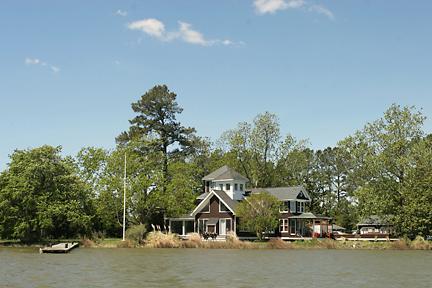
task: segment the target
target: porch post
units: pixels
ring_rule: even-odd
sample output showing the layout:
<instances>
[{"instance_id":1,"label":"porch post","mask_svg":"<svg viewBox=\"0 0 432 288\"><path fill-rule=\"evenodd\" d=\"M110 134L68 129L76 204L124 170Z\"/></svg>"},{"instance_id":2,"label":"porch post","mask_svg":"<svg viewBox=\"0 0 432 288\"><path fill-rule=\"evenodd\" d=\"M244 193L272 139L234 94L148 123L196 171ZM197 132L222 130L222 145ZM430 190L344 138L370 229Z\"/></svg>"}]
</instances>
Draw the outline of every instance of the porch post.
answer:
<instances>
[{"instance_id":1,"label":"porch post","mask_svg":"<svg viewBox=\"0 0 432 288\"><path fill-rule=\"evenodd\" d=\"M185 220L183 220L182 223L182 235L185 235Z\"/></svg>"}]
</instances>

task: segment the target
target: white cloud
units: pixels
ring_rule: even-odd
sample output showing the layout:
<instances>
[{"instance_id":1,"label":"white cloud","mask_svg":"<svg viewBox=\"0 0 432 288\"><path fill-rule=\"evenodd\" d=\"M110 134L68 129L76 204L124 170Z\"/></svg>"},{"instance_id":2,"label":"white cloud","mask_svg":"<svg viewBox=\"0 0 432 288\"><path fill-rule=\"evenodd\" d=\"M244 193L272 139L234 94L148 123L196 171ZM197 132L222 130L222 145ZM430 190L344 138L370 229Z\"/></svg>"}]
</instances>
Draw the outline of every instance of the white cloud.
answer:
<instances>
[{"instance_id":1,"label":"white cloud","mask_svg":"<svg viewBox=\"0 0 432 288\"><path fill-rule=\"evenodd\" d=\"M253 3L258 14L272 14L280 10L293 9L303 9L301 10L317 13L325 16L331 20L336 19L332 11L322 5L315 4L311 4L304 0L254 0Z\"/></svg>"},{"instance_id":2,"label":"white cloud","mask_svg":"<svg viewBox=\"0 0 432 288\"><path fill-rule=\"evenodd\" d=\"M212 41L206 40L203 35L203 34L197 31L193 30L191 24L184 22L179 21L179 26L180 36L184 41L188 43L206 46L207 45L211 45Z\"/></svg>"},{"instance_id":3,"label":"white cloud","mask_svg":"<svg viewBox=\"0 0 432 288\"><path fill-rule=\"evenodd\" d=\"M35 65L40 64L41 61L39 59L35 58L28 58L28 56L25 60L25 64L30 65Z\"/></svg>"},{"instance_id":4,"label":"white cloud","mask_svg":"<svg viewBox=\"0 0 432 288\"><path fill-rule=\"evenodd\" d=\"M126 17L128 13L126 13L128 12L120 9L118 10L117 10L115 14L119 16L125 17L125 15Z\"/></svg>"},{"instance_id":5,"label":"white cloud","mask_svg":"<svg viewBox=\"0 0 432 288\"><path fill-rule=\"evenodd\" d=\"M309 11L315 12L319 14L325 15L327 17L331 20L334 20L334 14L327 8L323 6L319 5L312 5L309 7Z\"/></svg>"},{"instance_id":6,"label":"white cloud","mask_svg":"<svg viewBox=\"0 0 432 288\"><path fill-rule=\"evenodd\" d=\"M148 18L150 19L146 19L138 21L133 22L127 25L130 30L140 30L150 35L150 36L162 39L166 37L165 32L165 28L164 24L160 21L156 19L152 18Z\"/></svg>"},{"instance_id":7,"label":"white cloud","mask_svg":"<svg viewBox=\"0 0 432 288\"><path fill-rule=\"evenodd\" d=\"M279 10L292 9L299 8L305 5L305 1L301 0L255 0L254 3L257 12L261 14L272 13L274 13Z\"/></svg>"},{"instance_id":8,"label":"white cloud","mask_svg":"<svg viewBox=\"0 0 432 288\"><path fill-rule=\"evenodd\" d=\"M181 40L187 43L204 46L211 46L216 44L229 45L233 45L237 43L227 39L223 40L215 39L208 39L200 32L192 28L192 25L189 23L181 21L178 22L178 29L173 31L166 31L164 23L157 19L149 18L129 23L127 27L131 30L138 30L144 32L150 36L158 39L167 42L175 40Z\"/></svg>"},{"instance_id":9,"label":"white cloud","mask_svg":"<svg viewBox=\"0 0 432 288\"><path fill-rule=\"evenodd\" d=\"M48 67L52 72L56 73L60 72L60 68L56 66L49 64L46 62L39 60L41 59L35 58L26 57L24 62L25 62L26 65L39 65L44 67Z\"/></svg>"}]
</instances>

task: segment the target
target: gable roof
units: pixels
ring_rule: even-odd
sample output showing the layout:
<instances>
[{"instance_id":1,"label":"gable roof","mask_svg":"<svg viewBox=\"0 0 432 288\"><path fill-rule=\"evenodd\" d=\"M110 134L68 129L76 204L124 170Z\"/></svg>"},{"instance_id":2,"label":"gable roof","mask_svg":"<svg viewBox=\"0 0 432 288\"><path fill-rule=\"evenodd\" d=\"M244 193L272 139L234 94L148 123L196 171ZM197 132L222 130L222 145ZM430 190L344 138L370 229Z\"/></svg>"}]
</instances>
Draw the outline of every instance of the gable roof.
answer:
<instances>
[{"instance_id":1,"label":"gable roof","mask_svg":"<svg viewBox=\"0 0 432 288\"><path fill-rule=\"evenodd\" d=\"M274 196L280 200L289 200L302 199L309 200L310 202L311 199L306 190L303 186L293 186L289 187L285 187L265 188L255 188L251 189L251 193L253 194L258 193L264 191ZM303 197L300 196L303 195Z\"/></svg>"},{"instance_id":2,"label":"gable roof","mask_svg":"<svg viewBox=\"0 0 432 288\"><path fill-rule=\"evenodd\" d=\"M226 165L225 165L214 171L202 178L202 180L206 181L215 180L225 180L227 179L240 180L248 182L250 180L233 169Z\"/></svg>"},{"instance_id":3,"label":"gable roof","mask_svg":"<svg viewBox=\"0 0 432 288\"><path fill-rule=\"evenodd\" d=\"M199 203L191 213L192 214L189 215L194 216L201 211L204 207L209 202L213 195L214 195L232 212L235 216L235 210L237 206L238 202L232 199L227 195L225 191L219 190L213 190L208 193L207 194L203 200Z\"/></svg>"}]
</instances>

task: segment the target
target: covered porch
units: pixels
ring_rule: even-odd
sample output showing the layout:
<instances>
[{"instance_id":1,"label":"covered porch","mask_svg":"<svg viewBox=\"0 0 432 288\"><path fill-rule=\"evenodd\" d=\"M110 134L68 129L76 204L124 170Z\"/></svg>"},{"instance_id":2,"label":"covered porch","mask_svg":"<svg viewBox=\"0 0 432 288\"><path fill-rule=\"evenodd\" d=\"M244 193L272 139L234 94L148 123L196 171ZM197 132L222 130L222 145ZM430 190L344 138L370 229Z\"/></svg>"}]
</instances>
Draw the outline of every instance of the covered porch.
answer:
<instances>
[{"instance_id":1,"label":"covered porch","mask_svg":"<svg viewBox=\"0 0 432 288\"><path fill-rule=\"evenodd\" d=\"M316 215L310 212L308 213L303 213L299 215L294 215L290 216L286 219L280 219L280 233L282 239L293 240L300 238L300 239L309 238L318 238L329 237L332 232L332 226L330 217Z\"/></svg>"}]
</instances>

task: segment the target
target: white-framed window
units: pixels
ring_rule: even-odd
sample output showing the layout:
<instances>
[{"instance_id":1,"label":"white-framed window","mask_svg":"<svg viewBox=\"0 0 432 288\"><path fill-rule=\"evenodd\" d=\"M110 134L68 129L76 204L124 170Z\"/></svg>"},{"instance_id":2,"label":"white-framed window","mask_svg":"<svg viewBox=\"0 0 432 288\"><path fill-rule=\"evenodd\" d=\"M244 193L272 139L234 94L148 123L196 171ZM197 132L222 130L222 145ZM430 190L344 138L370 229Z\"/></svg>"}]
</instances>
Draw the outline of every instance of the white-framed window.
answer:
<instances>
[{"instance_id":1,"label":"white-framed window","mask_svg":"<svg viewBox=\"0 0 432 288\"><path fill-rule=\"evenodd\" d=\"M240 184L240 191L243 191L243 184Z\"/></svg>"},{"instance_id":2,"label":"white-framed window","mask_svg":"<svg viewBox=\"0 0 432 288\"><path fill-rule=\"evenodd\" d=\"M225 187L227 192L228 191L230 190L230 184L228 183L226 183Z\"/></svg>"},{"instance_id":3,"label":"white-framed window","mask_svg":"<svg viewBox=\"0 0 432 288\"><path fill-rule=\"evenodd\" d=\"M224 205L222 201L219 201L219 212L229 212L230 210Z\"/></svg>"},{"instance_id":4,"label":"white-framed window","mask_svg":"<svg viewBox=\"0 0 432 288\"><path fill-rule=\"evenodd\" d=\"M220 190L224 191L223 190L223 184L219 184Z\"/></svg>"},{"instance_id":5,"label":"white-framed window","mask_svg":"<svg viewBox=\"0 0 432 288\"><path fill-rule=\"evenodd\" d=\"M305 211L305 202L299 202L300 204L300 208L299 212L302 213L306 212Z\"/></svg>"},{"instance_id":6,"label":"white-framed window","mask_svg":"<svg viewBox=\"0 0 432 288\"><path fill-rule=\"evenodd\" d=\"M296 202L294 201L289 201L290 203L290 211L291 213L295 213L296 211Z\"/></svg>"},{"instance_id":7,"label":"white-framed window","mask_svg":"<svg viewBox=\"0 0 432 288\"><path fill-rule=\"evenodd\" d=\"M238 185L236 182L234 185L234 190L237 191L238 191Z\"/></svg>"},{"instance_id":8,"label":"white-framed window","mask_svg":"<svg viewBox=\"0 0 432 288\"><path fill-rule=\"evenodd\" d=\"M279 220L280 224L280 232L289 232L288 227L288 219L281 219Z\"/></svg>"}]
</instances>

